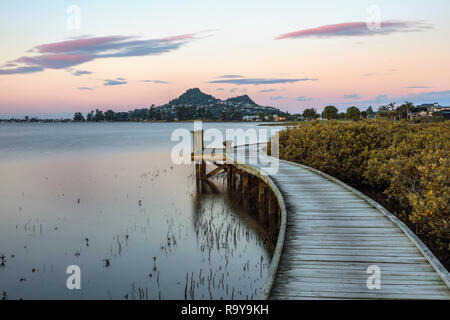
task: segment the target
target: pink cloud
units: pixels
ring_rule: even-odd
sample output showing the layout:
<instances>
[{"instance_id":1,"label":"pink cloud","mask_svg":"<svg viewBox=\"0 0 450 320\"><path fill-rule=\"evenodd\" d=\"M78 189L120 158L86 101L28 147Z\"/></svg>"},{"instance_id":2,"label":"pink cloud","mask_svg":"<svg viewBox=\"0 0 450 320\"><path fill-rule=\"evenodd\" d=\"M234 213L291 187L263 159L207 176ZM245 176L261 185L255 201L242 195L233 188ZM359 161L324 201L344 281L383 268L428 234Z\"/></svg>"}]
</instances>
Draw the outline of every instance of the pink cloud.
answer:
<instances>
[{"instance_id":1,"label":"pink cloud","mask_svg":"<svg viewBox=\"0 0 450 320\"><path fill-rule=\"evenodd\" d=\"M31 65L36 65L40 66L44 68L54 69L58 69L65 68L83 63L93 60L96 57L92 55L78 54L68 54L63 53L59 54L47 54L34 57L22 57L14 61L16 62Z\"/></svg>"},{"instance_id":2,"label":"pink cloud","mask_svg":"<svg viewBox=\"0 0 450 320\"><path fill-rule=\"evenodd\" d=\"M51 53L66 52L70 52L87 49L88 48L92 49L107 44L108 44L126 39L130 37L118 36L110 36L106 37L83 38L64 41L54 43L44 44L35 47L36 50L41 53Z\"/></svg>"},{"instance_id":3,"label":"pink cloud","mask_svg":"<svg viewBox=\"0 0 450 320\"><path fill-rule=\"evenodd\" d=\"M43 71L45 69L61 69L68 68L97 59L108 58L133 57L163 54L175 50L188 43L197 39L198 34L192 33L162 38L150 39L142 39L135 37L127 36L85 37L52 43L42 44L35 47L27 52L36 52L41 55L29 56L24 56L12 61L14 64L9 63L0 68L0 74L19 74Z\"/></svg>"},{"instance_id":4,"label":"pink cloud","mask_svg":"<svg viewBox=\"0 0 450 320\"><path fill-rule=\"evenodd\" d=\"M181 35L168 37L160 39L162 41L174 41L187 40L194 39L196 36L196 34L192 33L188 34Z\"/></svg>"},{"instance_id":5,"label":"pink cloud","mask_svg":"<svg viewBox=\"0 0 450 320\"><path fill-rule=\"evenodd\" d=\"M366 22L348 22L336 24L320 26L315 28L305 29L289 33L283 34L274 39L277 40L292 38L324 37L353 36L385 35L400 32L414 32L423 31L432 27L422 21L411 22L405 21L385 21L380 23L380 28L369 28Z\"/></svg>"}]
</instances>

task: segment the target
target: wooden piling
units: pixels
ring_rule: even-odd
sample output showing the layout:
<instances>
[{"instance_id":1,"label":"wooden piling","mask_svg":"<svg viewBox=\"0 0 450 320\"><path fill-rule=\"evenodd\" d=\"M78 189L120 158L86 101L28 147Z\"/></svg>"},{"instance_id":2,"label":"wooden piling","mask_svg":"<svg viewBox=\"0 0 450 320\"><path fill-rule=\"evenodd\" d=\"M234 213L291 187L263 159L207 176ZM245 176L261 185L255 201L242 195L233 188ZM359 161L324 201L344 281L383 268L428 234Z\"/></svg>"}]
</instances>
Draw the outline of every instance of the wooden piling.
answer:
<instances>
[{"instance_id":1,"label":"wooden piling","mask_svg":"<svg viewBox=\"0 0 450 320\"><path fill-rule=\"evenodd\" d=\"M231 183L232 170L232 168L233 170L232 165L228 165L227 168L227 186L228 190L231 190L231 185L232 181Z\"/></svg>"},{"instance_id":2,"label":"wooden piling","mask_svg":"<svg viewBox=\"0 0 450 320\"><path fill-rule=\"evenodd\" d=\"M202 158L202 161L200 167L200 177L203 178L205 176L206 172L206 163Z\"/></svg>"},{"instance_id":3,"label":"wooden piling","mask_svg":"<svg viewBox=\"0 0 450 320\"><path fill-rule=\"evenodd\" d=\"M265 183L261 181L258 181L259 185L258 192L258 210L260 222L264 221L264 214L267 208L266 209L265 192Z\"/></svg>"},{"instance_id":4,"label":"wooden piling","mask_svg":"<svg viewBox=\"0 0 450 320\"><path fill-rule=\"evenodd\" d=\"M242 178L242 197L244 201L245 202L246 202L248 195L248 191L249 179L248 174L244 172Z\"/></svg>"},{"instance_id":5,"label":"wooden piling","mask_svg":"<svg viewBox=\"0 0 450 320\"><path fill-rule=\"evenodd\" d=\"M195 164L196 182L197 180L197 183L200 179L200 166L199 164Z\"/></svg>"},{"instance_id":6,"label":"wooden piling","mask_svg":"<svg viewBox=\"0 0 450 320\"><path fill-rule=\"evenodd\" d=\"M231 174L231 190L233 190L233 192L236 188L236 183L237 179L236 168L232 167Z\"/></svg>"},{"instance_id":7,"label":"wooden piling","mask_svg":"<svg viewBox=\"0 0 450 320\"><path fill-rule=\"evenodd\" d=\"M269 223L272 222L276 213L277 207L277 201L273 193L271 192L269 192L268 198L268 215L267 220Z\"/></svg>"}]
</instances>

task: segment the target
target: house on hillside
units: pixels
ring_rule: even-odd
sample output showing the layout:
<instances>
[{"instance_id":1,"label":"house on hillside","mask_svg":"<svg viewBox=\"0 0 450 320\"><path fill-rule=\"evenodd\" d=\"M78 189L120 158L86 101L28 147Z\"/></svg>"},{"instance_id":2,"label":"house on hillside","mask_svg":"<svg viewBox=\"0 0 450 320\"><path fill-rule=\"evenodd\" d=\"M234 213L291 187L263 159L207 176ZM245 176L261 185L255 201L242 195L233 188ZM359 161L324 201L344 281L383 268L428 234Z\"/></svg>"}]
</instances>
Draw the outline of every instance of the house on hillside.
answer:
<instances>
[{"instance_id":1,"label":"house on hillside","mask_svg":"<svg viewBox=\"0 0 450 320\"><path fill-rule=\"evenodd\" d=\"M428 116L428 111L431 104L423 104L421 105L416 107L410 110L409 111L407 115L408 119L412 119L419 118L423 117Z\"/></svg>"},{"instance_id":2,"label":"house on hillside","mask_svg":"<svg viewBox=\"0 0 450 320\"><path fill-rule=\"evenodd\" d=\"M286 117L285 117L274 115L273 117L274 121L278 122L279 121L286 121Z\"/></svg>"},{"instance_id":3,"label":"house on hillside","mask_svg":"<svg viewBox=\"0 0 450 320\"><path fill-rule=\"evenodd\" d=\"M423 104L416 107L408 112L408 119L413 119L418 118L425 117L429 116L430 118L434 114L440 112L446 119L450 119L450 106L441 106L437 103L433 103L435 104Z\"/></svg>"},{"instance_id":4,"label":"house on hillside","mask_svg":"<svg viewBox=\"0 0 450 320\"><path fill-rule=\"evenodd\" d=\"M248 116L243 116L243 120L246 121L255 121L259 120L259 116L257 115L246 115Z\"/></svg>"}]
</instances>

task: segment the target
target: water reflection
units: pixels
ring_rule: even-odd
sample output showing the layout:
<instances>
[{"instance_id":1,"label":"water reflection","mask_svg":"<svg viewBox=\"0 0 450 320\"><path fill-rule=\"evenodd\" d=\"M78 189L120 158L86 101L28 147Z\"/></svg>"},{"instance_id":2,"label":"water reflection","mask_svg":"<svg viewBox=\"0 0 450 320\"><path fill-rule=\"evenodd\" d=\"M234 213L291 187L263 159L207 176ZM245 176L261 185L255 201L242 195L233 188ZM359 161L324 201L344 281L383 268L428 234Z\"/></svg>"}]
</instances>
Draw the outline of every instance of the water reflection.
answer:
<instances>
[{"instance_id":1,"label":"water reflection","mask_svg":"<svg viewBox=\"0 0 450 320\"><path fill-rule=\"evenodd\" d=\"M231 201L223 176L214 178L210 186L205 185L203 190L196 187L194 167L189 165L175 166L171 164L167 147L151 150L141 148L144 143L136 136L138 149L129 145L123 150L109 150L105 145L97 151L72 149L69 153L55 151L51 146L60 143L58 138L52 139L52 135L58 135L58 130L52 127L48 134L40 133L47 140L45 144L50 156L32 157L33 152L25 154L21 151L14 155L15 147L8 147L10 153L5 157L0 156L0 258L0 298L16 299L255 299L265 278L270 258L270 248L264 238L264 230L238 201ZM80 266L82 274L82 290L71 290L66 289L66 267L74 264ZM109 135L116 134L115 145L123 134L129 144L131 136L143 128L122 125L109 130ZM65 133L65 144L78 139L76 132L72 135ZM20 143L27 144L21 127ZM8 139L14 135L10 127ZM2 139L2 146L9 144ZM34 150L34 145L25 150ZM147 126L145 138L149 136ZM169 129L163 136L171 134Z\"/></svg>"}]
</instances>

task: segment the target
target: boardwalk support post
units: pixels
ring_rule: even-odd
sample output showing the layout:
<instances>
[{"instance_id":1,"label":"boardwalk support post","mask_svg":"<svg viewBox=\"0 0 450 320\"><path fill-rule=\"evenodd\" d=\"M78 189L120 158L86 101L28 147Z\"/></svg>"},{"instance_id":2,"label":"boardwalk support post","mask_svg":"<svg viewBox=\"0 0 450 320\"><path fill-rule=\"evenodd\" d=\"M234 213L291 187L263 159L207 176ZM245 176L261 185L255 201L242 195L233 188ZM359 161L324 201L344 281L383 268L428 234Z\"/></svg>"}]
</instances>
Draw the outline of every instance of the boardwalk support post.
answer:
<instances>
[{"instance_id":1,"label":"boardwalk support post","mask_svg":"<svg viewBox=\"0 0 450 320\"><path fill-rule=\"evenodd\" d=\"M197 184L199 182L200 178L200 166L199 164L195 164L196 180Z\"/></svg>"},{"instance_id":2,"label":"boardwalk support post","mask_svg":"<svg viewBox=\"0 0 450 320\"><path fill-rule=\"evenodd\" d=\"M248 188L249 178L247 173L245 172L244 171L242 178L242 195L244 202L248 194Z\"/></svg>"},{"instance_id":3,"label":"boardwalk support post","mask_svg":"<svg viewBox=\"0 0 450 320\"><path fill-rule=\"evenodd\" d=\"M269 192L268 198L268 216L267 221L271 221L271 220L273 216L276 212L278 206L277 205L277 201L275 197L272 192Z\"/></svg>"},{"instance_id":4,"label":"boardwalk support post","mask_svg":"<svg viewBox=\"0 0 450 320\"><path fill-rule=\"evenodd\" d=\"M259 180L258 183L259 183L258 200L258 206L259 218L261 222L264 220L264 212L266 208L265 197L265 183Z\"/></svg>"},{"instance_id":5,"label":"boardwalk support post","mask_svg":"<svg viewBox=\"0 0 450 320\"><path fill-rule=\"evenodd\" d=\"M225 161L225 155L222 148L204 148L204 141L203 130L197 130L195 131L191 131L193 139L191 158L191 161L195 162L196 181L199 183L203 180L209 179L210 178L221 171L226 169L226 163L220 164L215 161ZM206 160L211 162L218 167L207 174L206 171Z\"/></svg>"},{"instance_id":6,"label":"boardwalk support post","mask_svg":"<svg viewBox=\"0 0 450 320\"><path fill-rule=\"evenodd\" d=\"M205 177L206 171L206 162L202 159L200 166L200 175L202 179Z\"/></svg>"},{"instance_id":7,"label":"boardwalk support post","mask_svg":"<svg viewBox=\"0 0 450 320\"><path fill-rule=\"evenodd\" d=\"M231 174L231 190L233 190L233 192L236 188L236 183L237 179L236 168L235 169L232 165Z\"/></svg>"}]
</instances>

